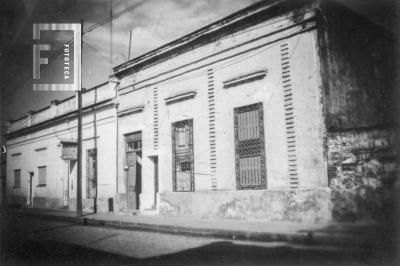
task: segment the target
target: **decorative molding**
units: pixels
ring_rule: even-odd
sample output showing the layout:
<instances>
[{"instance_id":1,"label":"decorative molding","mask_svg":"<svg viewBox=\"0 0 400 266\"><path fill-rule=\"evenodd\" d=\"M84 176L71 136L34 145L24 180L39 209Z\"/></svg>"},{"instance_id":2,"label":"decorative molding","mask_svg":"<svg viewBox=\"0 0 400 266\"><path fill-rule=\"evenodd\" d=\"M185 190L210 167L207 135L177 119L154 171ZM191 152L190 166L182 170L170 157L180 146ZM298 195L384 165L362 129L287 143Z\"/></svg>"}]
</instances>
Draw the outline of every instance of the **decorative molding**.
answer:
<instances>
[{"instance_id":1,"label":"decorative molding","mask_svg":"<svg viewBox=\"0 0 400 266\"><path fill-rule=\"evenodd\" d=\"M52 127L57 123L61 123L66 120L75 119L77 116L77 111L76 109L69 112L53 118L48 119L28 127L24 127L14 131L6 133L9 140L32 133L45 128ZM97 103L83 107L82 112L84 114L91 112L94 110L110 106L114 104L112 99L108 99Z\"/></svg>"},{"instance_id":2,"label":"decorative molding","mask_svg":"<svg viewBox=\"0 0 400 266\"><path fill-rule=\"evenodd\" d=\"M283 43L280 47L281 53L281 67L282 71L281 76L283 92L283 100L285 115L286 134L287 144L289 184L291 189L297 189L299 186L299 182L297 160L297 154L296 139L294 117L293 90L292 91L291 73L290 62L289 47L287 43Z\"/></svg>"},{"instance_id":3,"label":"decorative molding","mask_svg":"<svg viewBox=\"0 0 400 266\"><path fill-rule=\"evenodd\" d=\"M189 92L181 93L177 95L172 96L164 99L166 104L170 104L182 101L193 98L196 96L197 92L195 91L191 91Z\"/></svg>"},{"instance_id":4,"label":"decorative molding","mask_svg":"<svg viewBox=\"0 0 400 266\"><path fill-rule=\"evenodd\" d=\"M262 79L267 75L268 71L266 70L262 70L254 72L253 72L242 75L225 81L223 81L223 86L224 88L228 88L239 85L244 83L251 82L253 81Z\"/></svg>"},{"instance_id":5,"label":"decorative molding","mask_svg":"<svg viewBox=\"0 0 400 266\"><path fill-rule=\"evenodd\" d=\"M208 98L209 120L209 134L210 156L210 162L211 184L211 190L217 190L216 167L217 167L216 160L216 130L215 101L215 91L214 72L212 68L207 71L208 83Z\"/></svg>"},{"instance_id":6,"label":"decorative molding","mask_svg":"<svg viewBox=\"0 0 400 266\"><path fill-rule=\"evenodd\" d=\"M12 154L11 153L11 157L14 157L22 155L22 153L20 152Z\"/></svg>"},{"instance_id":7,"label":"decorative molding","mask_svg":"<svg viewBox=\"0 0 400 266\"><path fill-rule=\"evenodd\" d=\"M159 121L158 98L158 89L159 88L155 87L153 89L153 148L154 150L158 150L159 138Z\"/></svg>"},{"instance_id":8,"label":"decorative molding","mask_svg":"<svg viewBox=\"0 0 400 266\"><path fill-rule=\"evenodd\" d=\"M127 109L123 110L118 112L118 116L124 116L136 113L140 113L144 111L145 106L143 105L139 105L141 106L137 106Z\"/></svg>"},{"instance_id":9,"label":"decorative molding","mask_svg":"<svg viewBox=\"0 0 400 266\"><path fill-rule=\"evenodd\" d=\"M40 148L36 148L35 151L38 152L42 151L47 150L47 147L38 147Z\"/></svg>"}]
</instances>

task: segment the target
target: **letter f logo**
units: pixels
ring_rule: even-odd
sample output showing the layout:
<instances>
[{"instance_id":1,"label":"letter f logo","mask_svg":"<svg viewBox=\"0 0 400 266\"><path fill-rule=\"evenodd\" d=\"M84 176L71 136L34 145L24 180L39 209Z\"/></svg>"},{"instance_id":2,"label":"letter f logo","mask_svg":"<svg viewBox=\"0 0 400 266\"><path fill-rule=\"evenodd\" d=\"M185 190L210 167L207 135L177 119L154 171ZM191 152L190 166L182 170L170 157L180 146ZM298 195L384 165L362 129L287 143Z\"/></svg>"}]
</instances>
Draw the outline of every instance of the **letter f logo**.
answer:
<instances>
[{"instance_id":1,"label":"letter f logo","mask_svg":"<svg viewBox=\"0 0 400 266\"><path fill-rule=\"evenodd\" d=\"M78 91L81 87L81 35L82 27L81 23L38 23L33 25L33 79L32 85L33 91ZM50 56L45 56L41 57L40 53L43 51L49 51L54 50L64 52L64 61L61 60L54 63L51 73L41 73L41 65L47 65L52 64L51 60L54 59ZM57 43L64 42L62 48L58 50L57 44L53 44L57 39ZM46 34L41 35L41 31L46 31ZM63 31L62 35L58 32L54 31Z\"/></svg>"},{"instance_id":2,"label":"letter f logo","mask_svg":"<svg viewBox=\"0 0 400 266\"><path fill-rule=\"evenodd\" d=\"M52 47L48 44L33 44L33 79L40 79L40 65L43 64L48 64L48 58L41 58L40 55L40 51L50 51ZM33 24L33 40L40 40L40 32L39 25L37 24Z\"/></svg>"}]
</instances>

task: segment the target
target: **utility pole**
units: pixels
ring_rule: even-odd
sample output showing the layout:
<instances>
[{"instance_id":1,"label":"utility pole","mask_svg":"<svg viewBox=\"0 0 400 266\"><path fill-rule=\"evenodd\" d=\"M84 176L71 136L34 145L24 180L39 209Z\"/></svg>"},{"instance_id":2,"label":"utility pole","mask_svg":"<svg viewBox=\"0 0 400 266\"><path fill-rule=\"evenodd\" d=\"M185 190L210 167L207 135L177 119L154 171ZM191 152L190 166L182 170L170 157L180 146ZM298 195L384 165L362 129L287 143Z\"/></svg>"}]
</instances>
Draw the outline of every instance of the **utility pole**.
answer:
<instances>
[{"instance_id":1,"label":"utility pole","mask_svg":"<svg viewBox=\"0 0 400 266\"><path fill-rule=\"evenodd\" d=\"M77 158L77 205L76 209L77 213L77 217L83 216L82 215L82 92L80 89L77 94L78 98L78 137Z\"/></svg>"},{"instance_id":2,"label":"utility pole","mask_svg":"<svg viewBox=\"0 0 400 266\"><path fill-rule=\"evenodd\" d=\"M110 0L110 8L109 12L110 20L110 25L109 30L110 30L109 34L110 40L110 45L109 50L110 48L109 57L109 64L110 64L109 68L111 69L109 71L110 77L113 73L113 41L112 37L113 25L113 5L112 0Z\"/></svg>"},{"instance_id":3,"label":"utility pole","mask_svg":"<svg viewBox=\"0 0 400 266\"><path fill-rule=\"evenodd\" d=\"M130 59L131 51L131 47L132 33L133 29L131 29L130 32L129 41L128 56L128 62Z\"/></svg>"},{"instance_id":4,"label":"utility pole","mask_svg":"<svg viewBox=\"0 0 400 266\"><path fill-rule=\"evenodd\" d=\"M77 160L77 198L76 213L77 217L83 216L82 215L82 90L83 92L82 83L82 79L81 77L79 87L77 92L78 104L78 125L77 129L78 131L78 135ZM82 52L83 36L83 20L81 20L81 50ZM82 60L81 62L81 70L82 68Z\"/></svg>"}]
</instances>

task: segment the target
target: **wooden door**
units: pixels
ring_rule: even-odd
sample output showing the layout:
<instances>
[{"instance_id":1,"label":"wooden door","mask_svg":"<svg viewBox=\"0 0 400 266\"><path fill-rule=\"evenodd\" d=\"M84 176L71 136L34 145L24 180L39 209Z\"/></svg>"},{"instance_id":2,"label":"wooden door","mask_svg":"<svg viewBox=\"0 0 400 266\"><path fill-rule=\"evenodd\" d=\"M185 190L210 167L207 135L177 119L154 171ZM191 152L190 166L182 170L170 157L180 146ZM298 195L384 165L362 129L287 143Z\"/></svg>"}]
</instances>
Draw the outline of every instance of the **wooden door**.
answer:
<instances>
[{"instance_id":1,"label":"wooden door","mask_svg":"<svg viewBox=\"0 0 400 266\"><path fill-rule=\"evenodd\" d=\"M69 204L68 205L69 199L69 184L70 166L70 161L68 160L64 161L66 162L67 169L64 176L63 181L63 207L66 208L67 208Z\"/></svg>"},{"instance_id":2,"label":"wooden door","mask_svg":"<svg viewBox=\"0 0 400 266\"><path fill-rule=\"evenodd\" d=\"M87 198L93 199L97 197L97 150L98 149L94 148L92 149L88 149L87 152L87 163L86 167L87 185Z\"/></svg>"},{"instance_id":3,"label":"wooden door","mask_svg":"<svg viewBox=\"0 0 400 266\"><path fill-rule=\"evenodd\" d=\"M128 210L132 210L137 209L138 201L137 203L136 184L137 160L136 156L136 152L127 152L126 155L126 161L128 169L127 168L126 179L126 186L127 208Z\"/></svg>"},{"instance_id":4,"label":"wooden door","mask_svg":"<svg viewBox=\"0 0 400 266\"><path fill-rule=\"evenodd\" d=\"M34 173L33 172L29 172L29 206L33 207L33 177Z\"/></svg>"},{"instance_id":5,"label":"wooden door","mask_svg":"<svg viewBox=\"0 0 400 266\"><path fill-rule=\"evenodd\" d=\"M135 210L139 209L139 198L141 191L141 162L142 148L141 131L136 133L130 134L125 136L126 143L125 148L126 154L125 158L126 166L126 210Z\"/></svg>"}]
</instances>

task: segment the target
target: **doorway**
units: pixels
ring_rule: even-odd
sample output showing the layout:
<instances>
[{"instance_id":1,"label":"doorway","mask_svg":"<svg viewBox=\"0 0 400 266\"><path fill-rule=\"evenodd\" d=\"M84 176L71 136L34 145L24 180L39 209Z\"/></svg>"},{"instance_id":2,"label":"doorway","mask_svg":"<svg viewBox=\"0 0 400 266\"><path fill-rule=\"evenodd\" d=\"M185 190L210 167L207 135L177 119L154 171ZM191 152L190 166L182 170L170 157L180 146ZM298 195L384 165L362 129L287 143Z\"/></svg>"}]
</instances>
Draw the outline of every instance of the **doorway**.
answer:
<instances>
[{"instance_id":1,"label":"doorway","mask_svg":"<svg viewBox=\"0 0 400 266\"><path fill-rule=\"evenodd\" d=\"M139 201L139 197L141 192L142 180L142 164L141 160L142 156L142 132L137 132L125 136L125 160L126 164L125 168L126 174L126 210L138 210L140 206Z\"/></svg>"},{"instance_id":2,"label":"doorway","mask_svg":"<svg viewBox=\"0 0 400 266\"><path fill-rule=\"evenodd\" d=\"M67 173L64 179L63 180L63 208L68 208L69 206L69 197L71 193L70 191L73 189L73 183L72 178L73 174L73 170L76 163L76 160L66 160L67 168Z\"/></svg>"},{"instance_id":3,"label":"doorway","mask_svg":"<svg viewBox=\"0 0 400 266\"><path fill-rule=\"evenodd\" d=\"M88 149L86 153L87 154L86 159L86 168L87 188L87 192L86 194L88 199L96 199L97 195L97 150L98 149L94 148L92 149Z\"/></svg>"},{"instance_id":4,"label":"doorway","mask_svg":"<svg viewBox=\"0 0 400 266\"><path fill-rule=\"evenodd\" d=\"M29 206L32 207L33 207L33 180L34 172L29 172Z\"/></svg>"},{"instance_id":5,"label":"doorway","mask_svg":"<svg viewBox=\"0 0 400 266\"><path fill-rule=\"evenodd\" d=\"M159 186L158 171L159 173L158 166L158 156L149 156L149 157L153 163L153 168L154 186L154 202L153 209L157 209L157 195L159 191Z\"/></svg>"}]
</instances>

